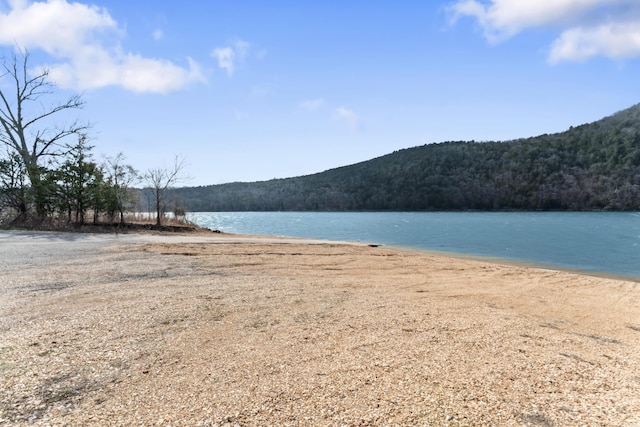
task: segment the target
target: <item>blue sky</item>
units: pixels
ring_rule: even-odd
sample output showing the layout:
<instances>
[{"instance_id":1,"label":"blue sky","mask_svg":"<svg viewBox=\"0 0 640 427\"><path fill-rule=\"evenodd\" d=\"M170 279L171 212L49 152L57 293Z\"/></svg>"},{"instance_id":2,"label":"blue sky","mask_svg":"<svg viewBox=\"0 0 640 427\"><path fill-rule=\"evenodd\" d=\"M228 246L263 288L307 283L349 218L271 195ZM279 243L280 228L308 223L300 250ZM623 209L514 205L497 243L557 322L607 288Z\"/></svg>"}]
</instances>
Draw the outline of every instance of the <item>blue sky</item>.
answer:
<instances>
[{"instance_id":1,"label":"blue sky","mask_svg":"<svg viewBox=\"0 0 640 427\"><path fill-rule=\"evenodd\" d=\"M0 0L0 47L8 54L17 43L30 49L33 66L47 65L62 94L81 91L87 104L79 116L91 122L96 157L124 152L128 162L139 170L171 164L175 155L185 156L191 185L263 180L309 174L362 161L408 147L451 140L506 140L556 132L601 118L640 102L640 3L635 0L539 0L345 1L215 1L191 0L150 2L122 0L70 1Z\"/></svg>"}]
</instances>

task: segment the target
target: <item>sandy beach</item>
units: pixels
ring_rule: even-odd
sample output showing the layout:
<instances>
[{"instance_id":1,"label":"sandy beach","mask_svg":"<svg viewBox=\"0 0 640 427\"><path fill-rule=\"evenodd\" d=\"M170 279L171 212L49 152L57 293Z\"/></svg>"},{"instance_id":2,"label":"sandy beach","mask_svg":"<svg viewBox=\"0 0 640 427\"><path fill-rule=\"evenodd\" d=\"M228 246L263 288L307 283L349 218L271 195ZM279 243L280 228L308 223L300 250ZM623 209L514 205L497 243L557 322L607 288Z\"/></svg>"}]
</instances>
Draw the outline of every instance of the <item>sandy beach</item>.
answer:
<instances>
[{"instance_id":1,"label":"sandy beach","mask_svg":"<svg viewBox=\"0 0 640 427\"><path fill-rule=\"evenodd\" d=\"M0 245L0 425L37 426L286 426L640 426L640 288L638 282L357 244L220 235L120 236L1 232Z\"/></svg>"}]
</instances>

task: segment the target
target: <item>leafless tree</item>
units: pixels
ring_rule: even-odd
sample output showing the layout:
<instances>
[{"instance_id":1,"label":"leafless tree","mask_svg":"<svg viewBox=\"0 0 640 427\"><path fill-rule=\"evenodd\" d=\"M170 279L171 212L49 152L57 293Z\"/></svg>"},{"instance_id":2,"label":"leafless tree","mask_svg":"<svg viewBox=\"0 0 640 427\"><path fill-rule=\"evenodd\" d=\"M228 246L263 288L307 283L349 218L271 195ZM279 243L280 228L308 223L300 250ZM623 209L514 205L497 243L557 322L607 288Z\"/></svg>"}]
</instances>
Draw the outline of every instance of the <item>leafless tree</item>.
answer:
<instances>
[{"instance_id":1,"label":"leafless tree","mask_svg":"<svg viewBox=\"0 0 640 427\"><path fill-rule=\"evenodd\" d=\"M114 157L107 157L104 167L106 179L109 186L115 209L119 212L120 219L120 223L124 225L124 212L127 205L133 204L134 200L133 194L131 188L139 179L139 174L131 165L125 164L126 156L121 152Z\"/></svg>"},{"instance_id":2,"label":"leafless tree","mask_svg":"<svg viewBox=\"0 0 640 427\"><path fill-rule=\"evenodd\" d=\"M68 111L83 108L84 103L80 95L73 95L65 100L46 105L42 99L55 94L53 83L49 79L49 71L45 69L35 72L29 69L29 52L25 49L19 49L17 53L2 58L0 68L0 142L17 153L23 162L34 194L36 209L39 215L43 213L44 200L40 190L42 178L42 160L47 157L55 157L65 154L65 141L67 137L84 135L88 129L88 125L75 120L70 123L59 126L53 121Z\"/></svg>"},{"instance_id":3,"label":"leafless tree","mask_svg":"<svg viewBox=\"0 0 640 427\"><path fill-rule=\"evenodd\" d=\"M176 185L189 179L185 174L185 158L176 155L172 168L154 168L148 169L142 178L145 183L151 191L156 211L156 225L161 227L163 218L169 204L168 196L169 190Z\"/></svg>"}]
</instances>

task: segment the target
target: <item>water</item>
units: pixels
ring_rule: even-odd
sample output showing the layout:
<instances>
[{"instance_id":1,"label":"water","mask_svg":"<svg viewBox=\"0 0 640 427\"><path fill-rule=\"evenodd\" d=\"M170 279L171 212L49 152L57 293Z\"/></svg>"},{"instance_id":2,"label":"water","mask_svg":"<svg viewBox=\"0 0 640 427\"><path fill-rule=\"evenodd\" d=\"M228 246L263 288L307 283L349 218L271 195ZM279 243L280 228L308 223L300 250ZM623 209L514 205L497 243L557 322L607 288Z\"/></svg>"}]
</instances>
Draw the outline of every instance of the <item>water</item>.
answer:
<instances>
[{"instance_id":1,"label":"water","mask_svg":"<svg viewBox=\"0 0 640 427\"><path fill-rule=\"evenodd\" d=\"M190 213L188 218L200 226L232 233L314 238L394 245L523 261L560 267L630 276L640 279L640 213L526 212L493 212L489 213L467 212L428 212L342 213L312 212L222 212L204 213Z\"/></svg>"}]
</instances>

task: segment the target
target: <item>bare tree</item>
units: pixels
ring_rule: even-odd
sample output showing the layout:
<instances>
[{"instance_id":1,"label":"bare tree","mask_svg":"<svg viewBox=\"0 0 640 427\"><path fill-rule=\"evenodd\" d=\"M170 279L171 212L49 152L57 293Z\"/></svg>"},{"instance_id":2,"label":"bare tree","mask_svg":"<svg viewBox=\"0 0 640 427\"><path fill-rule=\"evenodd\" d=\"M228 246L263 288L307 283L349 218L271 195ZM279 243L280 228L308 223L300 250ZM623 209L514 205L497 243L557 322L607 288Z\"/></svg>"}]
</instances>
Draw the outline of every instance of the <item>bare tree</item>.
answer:
<instances>
[{"instance_id":1,"label":"bare tree","mask_svg":"<svg viewBox=\"0 0 640 427\"><path fill-rule=\"evenodd\" d=\"M63 101L46 105L42 102L43 98L54 94L54 85L49 80L49 71L45 68L33 74L28 66L29 54L27 50L20 50L9 57L3 57L0 72L0 143L15 151L24 163L34 196L37 215L42 215L44 211L44 196L42 192L42 158L59 156L65 153L64 139L73 135L80 136L86 133L88 125L76 121L60 126L54 124L53 119L61 116L63 112L82 108L84 103L80 95L74 95ZM8 85L1 84L6 78Z\"/></svg>"},{"instance_id":2,"label":"bare tree","mask_svg":"<svg viewBox=\"0 0 640 427\"><path fill-rule=\"evenodd\" d=\"M174 159L174 165L170 168L154 168L148 169L146 173L142 176L143 181L147 184L150 189L154 203L156 212L156 225L161 227L164 214L166 213L169 202L168 197L169 190L177 184L185 181L190 178L184 174L186 165L184 158L177 156Z\"/></svg>"},{"instance_id":3,"label":"bare tree","mask_svg":"<svg viewBox=\"0 0 640 427\"><path fill-rule=\"evenodd\" d=\"M114 204L115 209L119 212L120 219L120 223L124 225L124 213L126 207L134 202L134 195L130 188L139 180L139 174L131 165L125 164L126 156L121 152L114 157L107 158L105 165L106 178Z\"/></svg>"}]
</instances>

